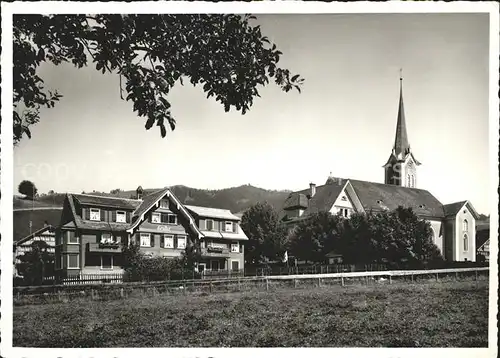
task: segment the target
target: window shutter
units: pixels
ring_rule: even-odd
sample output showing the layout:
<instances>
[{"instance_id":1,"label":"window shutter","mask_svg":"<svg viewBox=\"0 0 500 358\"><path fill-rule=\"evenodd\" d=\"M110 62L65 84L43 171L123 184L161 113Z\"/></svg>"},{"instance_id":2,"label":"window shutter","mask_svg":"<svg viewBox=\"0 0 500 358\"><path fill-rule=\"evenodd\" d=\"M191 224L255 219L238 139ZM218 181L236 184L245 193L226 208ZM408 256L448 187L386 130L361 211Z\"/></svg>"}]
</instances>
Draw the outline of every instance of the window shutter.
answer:
<instances>
[{"instance_id":1,"label":"window shutter","mask_svg":"<svg viewBox=\"0 0 500 358\"><path fill-rule=\"evenodd\" d=\"M199 229L201 230L205 230L205 220L201 219L199 221Z\"/></svg>"},{"instance_id":2,"label":"window shutter","mask_svg":"<svg viewBox=\"0 0 500 358\"><path fill-rule=\"evenodd\" d=\"M131 222L131 213L127 211L126 214L126 222L129 223Z\"/></svg>"},{"instance_id":3,"label":"window shutter","mask_svg":"<svg viewBox=\"0 0 500 358\"><path fill-rule=\"evenodd\" d=\"M85 220L90 220L90 209L88 208L83 209L85 210Z\"/></svg>"},{"instance_id":4,"label":"window shutter","mask_svg":"<svg viewBox=\"0 0 500 358\"><path fill-rule=\"evenodd\" d=\"M225 222L220 222L220 227L221 225L220 230L220 231L225 232Z\"/></svg>"},{"instance_id":5,"label":"window shutter","mask_svg":"<svg viewBox=\"0 0 500 358\"><path fill-rule=\"evenodd\" d=\"M243 247L242 243L239 243L239 252L242 253L243 253Z\"/></svg>"},{"instance_id":6,"label":"window shutter","mask_svg":"<svg viewBox=\"0 0 500 358\"><path fill-rule=\"evenodd\" d=\"M160 246L161 248L165 248L165 240L164 235L161 235L160 238Z\"/></svg>"},{"instance_id":7,"label":"window shutter","mask_svg":"<svg viewBox=\"0 0 500 358\"><path fill-rule=\"evenodd\" d=\"M112 211L112 222L116 222L117 213L116 211Z\"/></svg>"},{"instance_id":8,"label":"window shutter","mask_svg":"<svg viewBox=\"0 0 500 358\"><path fill-rule=\"evenodd\" d=\"M106 211L102 209L100 209L100 215L101 221L106 221Z\"/></svg>"},{"instance_id":9,"label":"window shutter","mask_svg":"<svg viewBox=\"0 0 500 358\"><path fill-rule=\"evenodd\" d=\"M237 223L233 222L233 233L237 233Z\"/></svg>"},{"instance_id":10,"label":"window shutter","mask_svg":"<svg viewBox=\"0 0 500 358\"><path fill-rule=\"evenodd\" d=\"M136 241L135 243L140 245L140 233L136 233L135 236Z\"/></svg>"},{"instance_id":11,"label":"window shutter","mask_svg":"<svg viewBox=\"0 0 500 358\"><path fill-rule=\"evenodd\" d=\"M73 231L69 231L69 235L68 242L72 242L75 236L75 232Z\"/></svg>"},{"instance_id":12,"label":"window shutter","mask_svg":"<svg viewBox=\"0 0 500 358\"><path fill-rule=\"evenodd\" d=\"M150 245L151 243L150 247L154 247L155 245L155 236L157 235L151 235L150 233Z\"/></svg>"}]
</instances>

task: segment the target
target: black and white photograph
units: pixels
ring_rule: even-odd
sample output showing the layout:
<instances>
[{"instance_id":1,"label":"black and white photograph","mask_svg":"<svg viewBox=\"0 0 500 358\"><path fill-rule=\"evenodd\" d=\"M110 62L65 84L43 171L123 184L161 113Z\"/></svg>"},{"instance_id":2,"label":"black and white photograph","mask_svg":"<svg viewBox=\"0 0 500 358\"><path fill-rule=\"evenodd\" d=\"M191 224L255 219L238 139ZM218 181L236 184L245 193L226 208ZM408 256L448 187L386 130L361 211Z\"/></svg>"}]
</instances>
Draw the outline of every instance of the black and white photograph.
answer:
<instances>
[{"instance_id":1,"label":"black and white photograph","mask_svg":"<svg viewBox=\"0 0 500 358\"><path fill-rule=\"evenodd\" d=\"M144 351L127 348L158 348L153 355L172 355L167 348L184 348L182 357L233 356L231 349L192 354L189 348L326 348L318 356L347 354L334 348L385 348L389 350L347 351L357 355L400 357L421 348L448 348L434 353L481 357L497 357L497 322L499 63L499 3L365 3L267 2L232 3L172 2L89 3L43 2L2 4L1 253L2 356L95 356L85 348L108 348L101 356L134 356ZM276 350L272 355L295 355L294 351ZM263 353L247 349L236 354L243 356Z\"/></svg>"}]
</instances>

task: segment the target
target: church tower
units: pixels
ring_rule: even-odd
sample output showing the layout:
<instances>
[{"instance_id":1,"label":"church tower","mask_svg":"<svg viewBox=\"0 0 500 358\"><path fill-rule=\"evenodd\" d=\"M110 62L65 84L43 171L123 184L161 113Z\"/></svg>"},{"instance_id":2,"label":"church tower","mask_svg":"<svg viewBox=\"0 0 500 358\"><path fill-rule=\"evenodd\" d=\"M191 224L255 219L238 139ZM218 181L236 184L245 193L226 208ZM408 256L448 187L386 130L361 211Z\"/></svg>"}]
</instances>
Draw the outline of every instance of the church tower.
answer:
<instances>
[{"instance_id":1,"label":"church tower","mask_svg":"<svg viewBox=\"0 0 500 358\"><path fill-rule=\"evenodd\" d=\"M415 188L417 184L417 168L421 163L416 160L412 154L408 138L404 109L403 99L402 84L403 79L400 75L400 92L399 105L395 138L394 145L390 156L387 162L384 166L385 174L385 184L399 185L400 186Z\"/></svg>"}]
</instances>

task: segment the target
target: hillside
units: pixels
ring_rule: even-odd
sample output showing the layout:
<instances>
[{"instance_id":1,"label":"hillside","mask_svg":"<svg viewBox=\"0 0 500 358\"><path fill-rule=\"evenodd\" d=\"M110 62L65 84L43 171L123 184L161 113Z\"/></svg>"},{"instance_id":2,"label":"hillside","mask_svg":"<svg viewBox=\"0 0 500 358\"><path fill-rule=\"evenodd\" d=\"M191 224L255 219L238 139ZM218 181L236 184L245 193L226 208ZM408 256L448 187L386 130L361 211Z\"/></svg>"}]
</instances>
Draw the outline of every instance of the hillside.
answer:
<instances>
[{"instance_id":1,"label":"hillside","mask_svg":"<svg viewBox=\"0 0 500 358\"><path fill-rule=\"evenodd\" d=\"M219 208L231 210L235 214L241 212L258 202L267 201L276 208L279 209L288 195L290 191L276 191L259 188L250 185L246 185L218 190L209 190L192 188L181 185L176 185L169 188L179 199L184 204ZM62 206L64 198L64 194L54 194L52 195L44 195L38 198L34 203L34 207L53 206ZM87 192L87 194L102 195L117 197L128 198L135 197L135 190L125 190L114 194L97 192ZM32 204L31 200L27 200L16 198L14 200L14 209L23 208L29 208ZM145 195L159 189L144 189Z\"/></svg>"}]
</instances>

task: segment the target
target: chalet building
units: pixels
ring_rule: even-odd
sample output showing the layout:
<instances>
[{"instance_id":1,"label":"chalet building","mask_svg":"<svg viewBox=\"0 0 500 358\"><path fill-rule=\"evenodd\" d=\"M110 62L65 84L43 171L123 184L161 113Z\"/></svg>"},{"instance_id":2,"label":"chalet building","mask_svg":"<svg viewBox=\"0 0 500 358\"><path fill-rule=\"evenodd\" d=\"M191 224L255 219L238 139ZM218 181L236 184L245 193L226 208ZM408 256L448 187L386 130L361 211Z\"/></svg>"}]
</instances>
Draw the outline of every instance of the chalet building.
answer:
<instances>
[{"instance_id":1,"label":"chalet building","mask_svg":"<svg viewBox=\"0 0 500 358\"><path fill-rule=\"evenodd\" d=\"M404 109L401 78L399 105L395 139L392 151L384 167L385 180L384 184L351 179L329 177L324 185L317 186L312 182L307 189L291 193L285 201L279 216L292 231L297 222L314 213L325 211L347 217L354 213L379 212L387 210L393 210L400 206L413 209L417 216L430 222L432 229L433 241L440 250L444 258L451 261L476 261L475 235L475 222L478 218L477 212L469 201L462 201L444 205L428 191L417 187L417 167L421 165L412 152L408 138Z\"/></svg>"},{"instance_id":2,"label":"chalet building","mask_svg":"<svg viewBox=\"0 0 500 358\"><path fill-rule=\"evenodd\" d=\"M187 210L191 213L195 220L196 224L201 231L203 237L200 242L201 250L203 261L199 263L199 271L210 270L239 270L244 268L244 242L248 239L240 226L240 218L232 213L228 210L186 205Z\"/></svg>"},{"instance_id":3,"label":"chalet building","mask_svg":"<svg viewBox=\"0 0 500 358\"><path fill-rule=\"evenodd\" d=\"M133 242L138 243L142 252L148 256L180 257L188 245L199 242L203 249L204 261L198 266L202 270L218 270L234 268L243 269L243 253L242 242L246 237L239 227L239 219L231 215L229 211L218 209L184 206L167 187L143 197L140 186L137 190L137 199L129 199L83 194L68 194L65 200L55 245L56 261L56 270L67 275L84 274L123 273L122 250L124 246ZM213 247L216 243L221 244L226 243L228 250L215 253L208 252L208 247ZM212 238L211 234L216 232L215 227L219 232L226 232L223 238ZM238 252L234 252L232 247L238 242ZM209 237L206 242L204 232L209 232ZM212 219L212 230L207 230ZM219 220L225 220L223 224L219 224ZM203 230L197 225L202 225Z\"/></svg>"}]
</instances>

